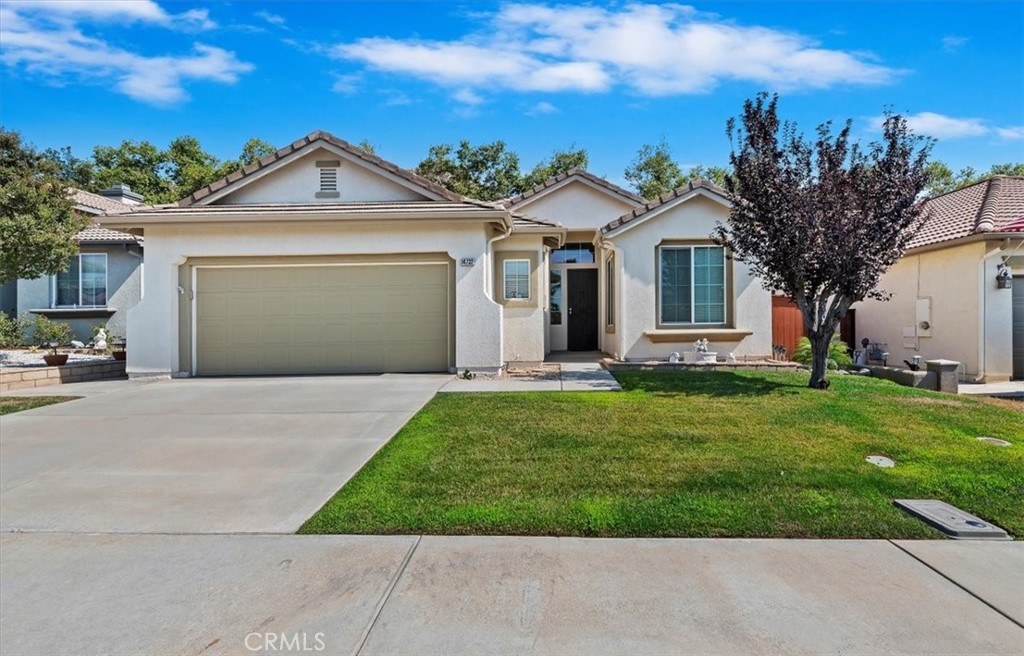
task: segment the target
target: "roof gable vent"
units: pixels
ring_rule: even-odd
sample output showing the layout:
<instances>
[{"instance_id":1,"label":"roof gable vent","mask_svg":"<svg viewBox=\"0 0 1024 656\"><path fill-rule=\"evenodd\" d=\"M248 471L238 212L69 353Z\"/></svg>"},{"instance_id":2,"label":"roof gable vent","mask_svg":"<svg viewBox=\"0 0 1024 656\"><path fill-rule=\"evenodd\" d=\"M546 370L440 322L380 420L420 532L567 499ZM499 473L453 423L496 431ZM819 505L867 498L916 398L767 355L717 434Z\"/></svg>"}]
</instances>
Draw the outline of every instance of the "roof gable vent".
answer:
<instances>
[{"instance_id":1,"label":"roof gable vent","mask_svg":"<svg viewBox=\"0 0 1024 656\"><path fill-rule=\"evenodd\" d=\"M319 199L324 198L339 198L340 194L338 190L338 170L340 166L340 160L321 160L315 162L319 172L319 189L314 196Z\"/></svg>"}]
</instances>

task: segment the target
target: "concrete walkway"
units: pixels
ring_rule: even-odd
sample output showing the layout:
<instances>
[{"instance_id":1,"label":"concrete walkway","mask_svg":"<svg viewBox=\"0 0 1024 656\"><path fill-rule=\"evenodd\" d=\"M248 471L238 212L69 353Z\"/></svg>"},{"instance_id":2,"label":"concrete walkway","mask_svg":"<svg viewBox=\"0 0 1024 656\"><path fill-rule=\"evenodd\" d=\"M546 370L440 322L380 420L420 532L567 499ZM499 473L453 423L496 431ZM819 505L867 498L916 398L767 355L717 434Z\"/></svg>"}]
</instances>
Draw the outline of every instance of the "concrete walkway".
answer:
<instances>
[{"instance_id":1,"label":"concrete walkway","mask_svg":"<svg viewBox=\"0 0 1024 656\"><path fill-rule=\"evenodd\" d=\"M1024 399L1024 381L1010 381L1006 382L992 383L983 384L961 383L958 387L959 394L991 396L1003 398L1015 398Z\"/></svg>"},{"instance_id":2,"label":"concrete walkway","mask_svg":"<svg viewBox=\"0 0 1024 656\"><path fill-rule=\"evenodd\" d=\"M0 589L0 654L215 654L272 653L247 649L283 634L327 654L443 654L894 653L1021 654L1024 649L1024 543L753 540L634 540L494 537L6 534L0 537L3 583Z\"/></svg>"},{"instance_id":3,"label":"concrete walkway","mask_svg":"<svg viewBox=\"0 0 1024 656\"><path fill-rule=\"evenodd\" d=\"M81 395L87 398L0 417L0 529L21 531L163 533L292 533L321 506L450 379L448 375L358 376L195 379L153 382L107 381L35 389L50 394Z\"/></svg>"},{"instance_id":4,"label":"concrete walkway","mask_svg":"<svg viewBox=\"0 0 1024 656\"><path fill-rule=\"evenodd\" d=\"M519 392L542 391L622 391L616 379L598 362L603 355L596 352L586 352L580 353L564 352L555 354L541 365L549 371L535 377L517 376L478 376L471 380L455 378L441 388L440 392Z\"/></svg>"}]
</instances>

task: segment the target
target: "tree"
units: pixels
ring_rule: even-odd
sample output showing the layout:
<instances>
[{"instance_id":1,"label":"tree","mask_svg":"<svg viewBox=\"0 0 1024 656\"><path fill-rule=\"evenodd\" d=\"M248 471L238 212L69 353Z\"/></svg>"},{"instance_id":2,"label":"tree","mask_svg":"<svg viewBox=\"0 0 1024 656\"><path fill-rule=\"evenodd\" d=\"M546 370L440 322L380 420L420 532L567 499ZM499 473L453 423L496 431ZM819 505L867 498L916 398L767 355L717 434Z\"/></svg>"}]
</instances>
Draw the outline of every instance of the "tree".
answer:
<instances>
[{"instance_id":1,"label":"tree","mask_svg":"<svg viewBox=\"0 0 1024 656\"><path fill-rule=\"evenodd\" d=\"M417 173L458 194L483 201L494 201L514 195L521 187L518 155L507 148L503 140L472 147L469 141L462 140L457 150L447 144L431 146L427 158L420 162L416 169Z\"/></svg>"},{"instance_id":2,"label":"tree","mask_svg":"<svg viewBox=\"0 0 1024 656\"><path fill-rule=\"evenodd\" d=\"M67 183L80 189L90 189L94 184L95 169L92 161L88 159L82 159L74 156L70 148L66 146L60 149L50 148L42 152L42 156L56 164L58 168L57 176Z\"/></svg>"},{"instance_id":3,"label":"tree","mask_svg":"<svg viewBox=\"0 0 1024 656\"><path fill-rule=\"evenodd\" d=\"M663 139L655 146L646 143L639 149L632 163L625 170L624 175L626 180L630 183L640 196L652 200L685 184L687 179L677 163L672 159L671 150L667 142Z\"/></svg>"},{"instance_id":4,"label":"tree","mask_svg":"<svg viewBox=\"0 0 1024 656\"><path fill-rule=\"evenodd\" d=\"M736 119L730 119L726 131L734 145L730 157L733 173L725 181L732 205L727 223L718 225L714 237L729 248L734 259L747 263L768 289L777 290L792 298L800 309L813 355L810 388L826 388L828 349L838 323L853 303L869 297L885 300L889 296L877 288L880 277L899 258L925 219L917 198L927 181L927 162L932 143L910 133L904 117L887 113L882 127L882 141L863 148L850 142L851 120L834 136L831 123L821 124L813 144L798 133L793 123L780 124L777 114L778 97L763 93L745 102L738 129Z\"/></svg>"},{"instance_id":5,"label":"tree","mask_svg":"<svg viewBox=\"0 0 1024 656\"><path fill-rule=\"evenodd\" d=\"M372 142L367 139L364 139L358 143L357 146L364 151L372 155L376 155L376 146Z\"/></svg>"},{"instance_id":6,"label":"tree","mask_svg":"<svg viewBox=\"0 0 1024 656\"><path fill-rule=\"evenodd\" d=\"M119 183L127 184L133 191L142 195L146 203L164 203L178 200L168 176L168 165L165 153L148 141L125 140L118 147L97 145L93 151L93 159L95 166L95 174L94 187L89 191L98 191Z\"/></svg>"},{"instance_id":7,"label":"tree","mask_svg":"<svg viewBox=\"0 0 1024 656\"><path fill-rule=\"evenodd\" d=\"M164 154L165 170L170 182L170 198L163 202L176 201L217 180L240 168L240 163L231 161L222 163L214 156L202 149L198 139L192 136L182 136L171 141L167 150Z\"/></svg>"},{"instance_id":8,"label":"tree","mask_svg":"<svg viewBox=\"0 0 1024 656\"><path fill-rule=\"evenodd\" d=\"M972 167L965 167L955 174L950 167L941 160L931 160L927 166L928 180L924 191L925 195L930 197L950 192L963 187L977 183L997 175L1024 176L1024 163L1005 163L992 165L987 172L979 173Z\"/></svg>"},{"instance_id":9,"label":"tree","mask_svg":"<svg viewBox=\"0 0 1024 656\"><path fill-rule=\"evenodd\" d=\"M554 150L549 159L539 161L531 171L522 177L521 190L528 190L559 174L564 173L575 168L586 169L589 163L589 156L586 150L573 144L566 150Z\"/></svg>"},{"instance_id":10,"label":"tree","mask_svg":"<svg viewBox=\"0 0 1024 656\"><path fill-rule=\"evenodd\" d=\"M255 163L263 158L274 154L277 150L273 145L259 138L253 137L248 140L244 145L238 160L238 168L244 167Z\"/></svg>"},{"instance_id":11,"label":"tree","mask_svg":"<svg viewBox=\"0 0 1024 656\"><path fill-rule=\"evenodd\" d=\"M685 177L687 182L695 180L705 180L721 187L725 187L725 180L729 173L727 169L716 166L708 166L698 165L690 168Z\"/></svg>"},{"instance_id":12,"label":"tree","mask_svg":"<svg viewBox=\"0 0 1024 656\"><path fill-rule=\"evenodd\" d=\"M79 252L75 236L88 222L73 211L74 206L67 187L59 177L60 167L52 160L40 154L30 146L23 144L19 133L0 129L0 282L22 278L33 279L43 275L53 275L66 268L68 260Z\"/></svg>"}]
</instances>

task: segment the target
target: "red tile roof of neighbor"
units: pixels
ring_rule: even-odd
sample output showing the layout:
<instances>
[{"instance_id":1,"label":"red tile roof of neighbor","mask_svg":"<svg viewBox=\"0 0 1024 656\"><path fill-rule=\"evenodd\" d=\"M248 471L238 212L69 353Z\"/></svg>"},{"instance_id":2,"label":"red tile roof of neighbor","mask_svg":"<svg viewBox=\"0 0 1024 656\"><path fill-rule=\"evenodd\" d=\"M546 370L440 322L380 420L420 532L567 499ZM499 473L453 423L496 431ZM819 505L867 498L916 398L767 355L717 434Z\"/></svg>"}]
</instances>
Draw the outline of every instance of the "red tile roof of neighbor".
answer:
<instances>
[{"instance_id":1,"label":"red tile roof of neighbor","mask_svg":"<svg viewBox=\"0 0 1024 656\"><path fill-rule=\"evenodd\" d=\"M928 217L922 229L910 243L909 248L927 246L977 234L1020 231L1021 227L1010 228L1024 220L1024 176L995 176L986 180L925 200L924 207Z\"/></svg>"}]
</instances>

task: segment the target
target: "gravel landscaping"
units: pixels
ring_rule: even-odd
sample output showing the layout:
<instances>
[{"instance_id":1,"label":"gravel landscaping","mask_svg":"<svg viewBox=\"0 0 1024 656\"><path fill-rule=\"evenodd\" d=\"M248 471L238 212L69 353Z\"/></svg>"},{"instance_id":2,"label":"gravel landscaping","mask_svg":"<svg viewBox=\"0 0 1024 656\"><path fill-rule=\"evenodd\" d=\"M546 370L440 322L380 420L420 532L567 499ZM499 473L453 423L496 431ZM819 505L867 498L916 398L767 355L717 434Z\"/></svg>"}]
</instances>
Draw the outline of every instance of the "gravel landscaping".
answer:
<instances>
[{"instance_id":1,"label":"gravel landscaping","mask_svg":"<svg viewBox=\"0 0 1024 656\"><path fill-rule=\"evenodd\" d=\"M33 352L23 349L5 349L0 351L0 368L12 368L43 367L47 366L42 357L49 351L43 349ZM60 353L69 353L68 364L91 363L106 361L113 361L112 355L104 354L95 354L81 353L59 350Z\"/></svg>"}]
</instances>

